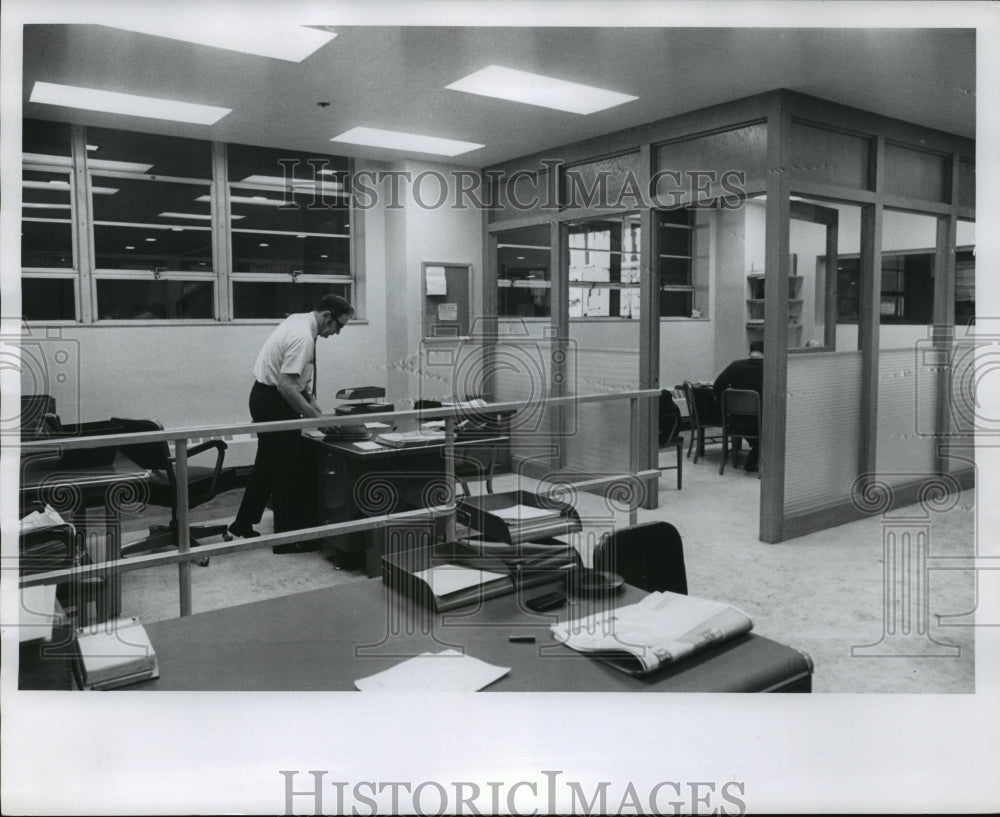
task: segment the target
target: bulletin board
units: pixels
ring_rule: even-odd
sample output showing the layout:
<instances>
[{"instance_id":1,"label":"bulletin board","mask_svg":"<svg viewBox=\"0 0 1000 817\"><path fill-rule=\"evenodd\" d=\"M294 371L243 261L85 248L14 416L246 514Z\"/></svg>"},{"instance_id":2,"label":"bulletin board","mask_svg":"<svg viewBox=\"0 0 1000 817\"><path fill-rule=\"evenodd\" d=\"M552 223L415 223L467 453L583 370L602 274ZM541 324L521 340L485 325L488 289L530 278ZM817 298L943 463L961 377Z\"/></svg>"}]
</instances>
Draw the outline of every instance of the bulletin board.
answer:
<instances>
[{"instance_id":1,"label":"bulletin board","mask_svg":"<svg viewBox=\"0 0 1000 817\"><path fill-rule=\"evenodd\" d=\"M423 337L428 339L461 337L468 336L470 330L471 266L423 262L421 272L423 299Z\"/></svg>"}]
</instances>

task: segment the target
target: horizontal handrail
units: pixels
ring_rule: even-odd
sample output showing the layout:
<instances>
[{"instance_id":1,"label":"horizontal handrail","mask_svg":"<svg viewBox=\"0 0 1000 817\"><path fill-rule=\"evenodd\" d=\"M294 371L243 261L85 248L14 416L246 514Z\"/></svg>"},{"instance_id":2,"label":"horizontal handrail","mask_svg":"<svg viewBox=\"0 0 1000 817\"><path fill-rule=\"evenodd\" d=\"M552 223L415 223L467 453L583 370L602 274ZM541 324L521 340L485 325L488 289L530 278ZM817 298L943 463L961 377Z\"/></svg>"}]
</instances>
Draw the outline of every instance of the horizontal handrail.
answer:
<instances>
[{"instance_id":1,"label":"horizontal handrail","mask_svg":"<svg viewBox=\"0 0 1000 817\"><path fill-rule=\"evenodd\" d=\"M45 450L57 446L66 451L89 448L96 448L135 443L146 443L215 436L310 429L341 425L352 425L389 420L423 419L467 416L471 413L492 414L508 411L519 411L525 408L524 400L500 403L491 403L481 407L456 406L351 415L326 414L321 417L265 422L204 426L79 437L48 437L21 442L22 451ZM545 400L546 406L638 398L659 397L660 389L549 398Z\"/></svg>"},{"instance_id":2,"label":"horizontal handrail","mask_svg":"<svg viewBox=\"0 0 1000 817\"><path fill-rule=\"evenodd\" d=\"M262 535L257 537L202 545L184 552L174 549L167 549L159 553L150 553L55 570L30 574L20 577L20 587L28 587L48 584L69 578L86 578L114 573L121 573L186 562L200 561L210 557L248 551L265 547L307 541L326 536L347 534L370 530L390 522L420 519L435 519L446 516L455 510L456 505L441 505L396 513L367 517L363 519L304 528L293 531Z\"/></svg>"}]
</instances>

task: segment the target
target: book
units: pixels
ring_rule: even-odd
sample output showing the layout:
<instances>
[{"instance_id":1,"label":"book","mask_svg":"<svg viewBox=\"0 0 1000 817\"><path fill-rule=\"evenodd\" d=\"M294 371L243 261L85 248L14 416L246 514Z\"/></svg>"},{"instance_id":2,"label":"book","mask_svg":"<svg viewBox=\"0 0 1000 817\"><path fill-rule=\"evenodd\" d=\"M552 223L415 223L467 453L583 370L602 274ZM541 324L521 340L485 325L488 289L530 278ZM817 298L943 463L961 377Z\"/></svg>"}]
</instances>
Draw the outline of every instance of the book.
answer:
<instances>
[{"instance_id":1,"label":"book","mask_svg":"<svg viewBox=\"0 0 1000 817\"><path fill-rule=\"evenodd\" d=\"M75 666L81 687L86 690L112 689L152 678L160 677L155 652L138 617L129 617L103 623L96 631L90 632L85 628L77 628L75 641L76 657Z\"/></svg>"},{"instance_id":2,"label":"book","mask_svg":"<svg viewBox=\"0 0 1000 817\"><path fill-rule=\"evenodd\" d=\"M437 653L425 652L400 663L389 669L355 681L355 687L362 691L383 691L402 692L425 691L470 692L482 689L510 672L510 668L493 665L452 649L447 649Z\"/></svg>"},{"instance_id":3,"label":"book","mask_svg":"<svg viewBox=\"0 0 1000 817\"><path fill-rule=\"evenodd\" d=\"M725 641L747 633L752 629L752 621L746 613L728 604L685 595L665 591L651 593L637 603L621 607L614 607L579 618L550 625L555 639L580 652L590 654L632 675L646 675Z\"/></svg>"}]
</instances>

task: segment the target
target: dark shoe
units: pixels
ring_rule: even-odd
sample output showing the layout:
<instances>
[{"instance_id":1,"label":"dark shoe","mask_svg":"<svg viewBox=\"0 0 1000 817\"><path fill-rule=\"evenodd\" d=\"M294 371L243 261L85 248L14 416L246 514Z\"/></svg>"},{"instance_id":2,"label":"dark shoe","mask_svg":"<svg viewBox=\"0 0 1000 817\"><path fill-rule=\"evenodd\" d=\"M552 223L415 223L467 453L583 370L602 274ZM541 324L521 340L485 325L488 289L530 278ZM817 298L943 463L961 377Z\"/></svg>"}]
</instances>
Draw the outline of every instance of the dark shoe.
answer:
<instances>
[{"instance_id":1,"label":"dark shoe","mask_svg":"<svg viewBox=\"0 0 1000 817\"><path fill-rule=\"evenodd\" d=\"M307 541L305 542L295 542L272 546L272 553L277 554L303 553L310 552L314 552L320 550L320 543L317 541Z\"/></svg>"},{"instance_id":2,"label":"dark shoe","mask_svg":"<svg viewBox=\"0 0 1000 817\"><path fill-rule=\"evenodd\" d=\"M756 472L759 470L757 462L752 462L748 461L745 466L745 471L750 472Z\"/></svg>"},{"instance_id":3,"label":"dark shoe","mask_svg":"<svg viewBox=\"0 0 1000 817\"><path fill-rule=\"evenodd\" d=\"M243 527L239 526L234 523L228 527L228 531L233 535L242 538L254 538L260 536L261 534L250 526Z\"/></svg>"}]
</instances>

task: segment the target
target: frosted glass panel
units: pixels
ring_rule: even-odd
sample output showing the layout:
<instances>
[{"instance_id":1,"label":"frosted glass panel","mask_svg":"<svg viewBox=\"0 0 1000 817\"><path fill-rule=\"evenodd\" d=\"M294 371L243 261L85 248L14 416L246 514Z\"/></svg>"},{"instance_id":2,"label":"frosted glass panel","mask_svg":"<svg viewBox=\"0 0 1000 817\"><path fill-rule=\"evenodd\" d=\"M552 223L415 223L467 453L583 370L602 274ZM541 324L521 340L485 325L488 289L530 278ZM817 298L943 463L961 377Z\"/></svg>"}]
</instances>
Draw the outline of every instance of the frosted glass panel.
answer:
<instances>
[{"instance_id":1,"label":"frosted glass panel","mask_svg":"<svg viewBox=\"0 0 1000 817\"><path fill-rule=\"evenodd\" d=\"M934 354L926 345L918 343L914 349L881 352L879 358L878 412L876 463L880 479L890 485L907 482L922 476L934 473L936 437L933 433L936 426L938 367L928 364L927 354Z\"/></svg>"},{"instance_id":2,"label":"frosted glass panel","mask_svg":"<svg viewBox=\"0 0 1000 817\"><path fill-rule=\"evenodd\" d=\"M850 500L852 486L859 473L861 430L861 355L857 352L789 356L787 384L785 514L795 514L813 511Z\"/></svg>"}]
</instances>

